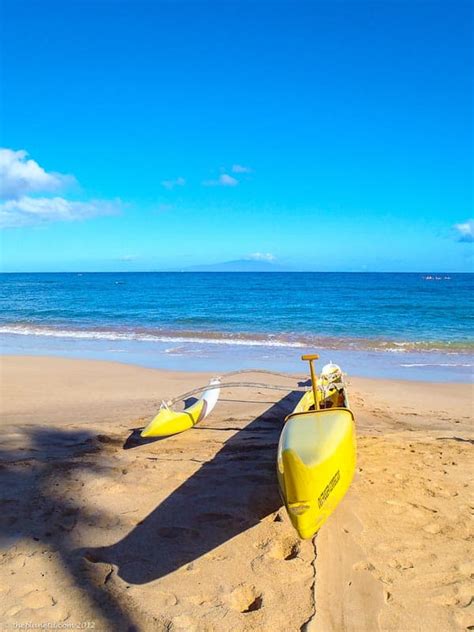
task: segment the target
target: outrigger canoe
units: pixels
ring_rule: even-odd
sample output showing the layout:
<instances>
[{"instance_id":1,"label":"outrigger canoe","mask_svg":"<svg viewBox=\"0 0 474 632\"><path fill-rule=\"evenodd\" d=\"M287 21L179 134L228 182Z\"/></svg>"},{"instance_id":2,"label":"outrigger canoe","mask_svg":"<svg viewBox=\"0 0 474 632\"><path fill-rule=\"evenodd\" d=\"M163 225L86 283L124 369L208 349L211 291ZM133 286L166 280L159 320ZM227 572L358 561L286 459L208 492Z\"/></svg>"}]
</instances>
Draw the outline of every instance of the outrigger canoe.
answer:
<instances>
[{"instance_id":1,"label":"outrigger canoe","mask_svg":"<svg viewBox=\"0 0 474 632\"><path fill-rule=\"evenodd\" d=\"M337 365L329 364L323 367L319 380L314 372L313 362L319 356L308 355L301 358L310 362L312 389L305 392L293 411L286 419L279 440L277 455L277 475L281 495L291 521L301 538L306 539L313 537L338 505L348 490L355 472L356 450L354 417L350 408L341 370ZM206 417L216 405L221 387L250 386L283 388L272 385L241 383L223 383L216 377L211 381L197 401L182 411L172 410L171 403L163 402L157 415L141 432L141 437L156 437L173 435L191 428Z\"/></svg>"},{"instance_id":2,"label":"outrigger canoe","mask_svg":"<svg viewBox=\"0 0 474 632\"><path fill-rule=\"evenodd\" d=\"M208 389L204 391L199 399L190 406L181 411L174 411L166 402L162 402L159 412L141 432L141 437L156 437L173 435L184 431L192 427L205 418L212 411L216 404L219 396L220 388L219 390L220 381L217 377L210 381Z\"/></svg>"},{"instance_id":3,"label":"outrigger canoe","mask_svg":"<svg viewBox=\"0 0 474 632\"><path fill-rule=\"evenodd\" d=\"M313 537L331 514L347 492L355 473L356 451L354 416L348 406L347 396L339 367L331 364L324 368L319 381L314 374L312 361L319 356L314 355L301 358L310 361L313 389L305 393L293 411L286 419L279 441L277 457L277 473L281 495L291 521L301 538L306 539Z\"/></svg>"}]
</instances>

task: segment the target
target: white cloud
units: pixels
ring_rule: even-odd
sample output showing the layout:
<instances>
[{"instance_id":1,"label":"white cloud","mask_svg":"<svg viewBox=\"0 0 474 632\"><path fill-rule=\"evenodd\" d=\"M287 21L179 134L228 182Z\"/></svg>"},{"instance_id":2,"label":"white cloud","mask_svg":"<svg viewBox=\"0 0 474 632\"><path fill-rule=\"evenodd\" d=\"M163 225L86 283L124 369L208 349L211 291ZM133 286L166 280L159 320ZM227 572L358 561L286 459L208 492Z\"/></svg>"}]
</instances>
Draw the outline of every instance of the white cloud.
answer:
<instances>
[{"instance_id":1,"label":"white cloud","mask_svg":"<svg viewBox=\"0 0 474 632\"><path fill-rule=\"evenodd\" d=\"M223 186L235 186L238 184L238 180L235 178L227 174L222 174L219 178L219 184Z\"/></svg>"},{"instance_id":2,"label":"white cloud","mask_svg":"<svg viewBox=\"0 0 474 632\"><path fill-rule=\"evenodd\" d=\"M118 260L124 262L130 262L135 260L139 258L137 257L139 256L130 254L131 255L124 255L119 257Z\"/></svg>"},{"instance_id":3,"label":"white cloud","mask_svg":"<svg viewBox=\"0 0 474 632\"><path fill-rule=\"evenodd\" d=\"M204 181L202 184L205 186L223 186L232 187L238 185L239 181L235 178L225 173L220 175L218 179Z\"/></svg>"},{"instance_id":4,"label":"white cloud","mask_svg":"<svg viewBox=\"0 0 474 632\"><path fill-rule=\"evenodd\" d=\"M16 151L8 148L0 148L0 197L4 199L0 203L0 228L13 228L45 224L49 222L64 221L68 222L77 221L101 215L114 215L120 212L122 205L119 201L96 200L80 201L69 200L62 197L44 197L45 194L52 193L76 182L74 176L53 172L47 172L35 161L28 158L28 153L23 150ZM39 198L33 194L42 194Z\"/></svg>"},{"instance_id":5,"label":"white cloud","mask_svg":"<svg viewBox=\"0 0 474 632\"><path fill-rule=\"evenodd\" d=\"M470 219L463 223L455 224L454 227L458 234L458 241L463 242L474 242L474 219Z\"/></svg>"},{"instance_id":6,"label":"white cloud","mask_svg":"<svg viewBox=\"0 0 474 632\"><path fill-rule=\"evenodd\" d=\"M16 151L6 148L0 148L0 196L9 199L15 199L30 193L44 192L42 193L57 191L75 182L75 180L73 176L52 172L47 172L35 161L31 159L27 159L28 153L23 150Z\"/></svg>"},{"instance_id":7,"label":"white cloud","mask_svg":"<svg viewBox=\"0 0 474 632\"><path fill-rule=\"evenodd\" d=\"M119 201L92 200L88 201L71 201L60 197L46 198L39 198L24 196L18 199L13 199L0 203L0 227L11 228L36 225L58 221L77 221L101 215L114 215L119 213L122 205Z\"/></svg>"},{"instance_id":8,"label":"white cloud","mask_svg":"<svg viewBox=\"0 0 474 632\"><path fill-rule=\"evenodd\" d=\"M249 255L248 255L247 259L257 261L263 261L272 262L276 260L276 256L270 253L263 253L257 252Z\"/></svg>"},{"instance_id":9,"label":"white cloud","mask_svg":"<svg viewBox=\"0 0 474 632\"><path fill-rule=\"evenodd\" d=\"M185 178L181 177L177 177L176 179L165 180L161 182L162 186L170 190L177 186L183 186L187 183L186 182Z\"/></svg>"},{"instance_id":10,"label":"white cloud","mask_svg":"<svg viewBox=\"0 0 474 632\"><path fill-rule=\"evenodd\" d=\"M232 172L235 173L251 173L252 171L253 170L249 167L238 164L234 164L232 167Z\"/></svg>"}]
</instances>

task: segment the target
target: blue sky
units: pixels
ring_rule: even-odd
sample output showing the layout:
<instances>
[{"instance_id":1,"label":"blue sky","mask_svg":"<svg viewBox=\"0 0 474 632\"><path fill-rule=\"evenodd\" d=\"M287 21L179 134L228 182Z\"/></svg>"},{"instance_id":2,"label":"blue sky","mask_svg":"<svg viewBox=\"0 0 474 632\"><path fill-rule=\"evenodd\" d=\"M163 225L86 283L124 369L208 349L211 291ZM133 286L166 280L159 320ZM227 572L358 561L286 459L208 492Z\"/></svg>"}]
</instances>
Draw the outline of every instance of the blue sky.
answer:
<instances>
[{"instance_id":1,"label":"blue sky","mask_svg":"<svg viewBox=\"0 0 474 632\"><path fill-rule=\"evenodd\" d=\"M293 269L376 271L472 271L472 9L470 3L416 1L236 2L89 0L63 2L3 0L2 67L2 144L3 196L2 266L5 271L95 270L157 270L250 257L271 259Z\"/></svg>"}]
</instances>

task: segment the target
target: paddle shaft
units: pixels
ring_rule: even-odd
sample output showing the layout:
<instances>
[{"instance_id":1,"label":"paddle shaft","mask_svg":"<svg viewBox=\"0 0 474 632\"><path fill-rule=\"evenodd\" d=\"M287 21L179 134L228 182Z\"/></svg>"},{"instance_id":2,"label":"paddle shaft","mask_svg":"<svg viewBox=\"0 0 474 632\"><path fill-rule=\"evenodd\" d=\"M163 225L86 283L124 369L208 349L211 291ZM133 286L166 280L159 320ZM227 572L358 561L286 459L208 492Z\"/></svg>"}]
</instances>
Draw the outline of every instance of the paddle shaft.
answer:
<instances>
[{"instance_id":1,"label":"paddle shaft","mask_svg":"<svg viewBox=\"0 0 474 632\"><path fill-rule=\"evenodd\" d=\"M308 361L310 366L310 370L312 386L314 400L314 404L315 410L319 410L319 405L317 395L317 377L314 368L313 361L319 359L319 355L315 354L308 354L306 355L302 355L301 358L304 361Z\"/></svg>"}]
</instances>

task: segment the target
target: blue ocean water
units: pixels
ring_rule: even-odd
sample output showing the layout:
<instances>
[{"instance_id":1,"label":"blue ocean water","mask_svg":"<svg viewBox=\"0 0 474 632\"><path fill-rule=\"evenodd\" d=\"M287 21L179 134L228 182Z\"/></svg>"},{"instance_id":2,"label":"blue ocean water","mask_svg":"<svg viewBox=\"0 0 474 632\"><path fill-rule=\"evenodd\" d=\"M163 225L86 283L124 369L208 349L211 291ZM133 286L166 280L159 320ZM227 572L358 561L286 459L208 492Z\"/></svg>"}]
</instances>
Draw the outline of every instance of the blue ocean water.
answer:
<instances>
[{"instance_id":1,"label":"blue ocean water","mask_svg":"<svg viewBox=\"0 0 474 632\"><path fill-rule=\"evenodd\" d=\"M474 343L473 316L474 274L321 273L90 273L0 274L0 341L4 353L55 353L116 359L147 365L189 370L222 370L239 366L261 366L299 370L298 357L307 349L318 349L323 357L342 362L355 374L403 377L410 379L470 380L472 376Z\"/></svg>"}]
</instances>

